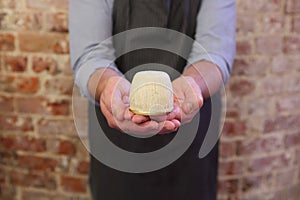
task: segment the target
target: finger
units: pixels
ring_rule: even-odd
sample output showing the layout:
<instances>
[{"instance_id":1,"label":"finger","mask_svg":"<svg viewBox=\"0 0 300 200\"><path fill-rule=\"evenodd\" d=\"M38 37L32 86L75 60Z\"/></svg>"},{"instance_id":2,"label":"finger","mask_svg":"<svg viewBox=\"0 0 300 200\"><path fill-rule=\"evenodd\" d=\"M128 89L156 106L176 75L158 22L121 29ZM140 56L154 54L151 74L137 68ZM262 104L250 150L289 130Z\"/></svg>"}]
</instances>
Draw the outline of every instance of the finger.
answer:
<instances>
[{"instance_id":1,"label":"finger","mask_svg":"<svg viewBox=\"0 0 300 200\"><path fill-rule=\"evenodd\" d=\"M151 120L153 120L159 122L163 122L167 119L167 115L151 115L153 116L149 116Z\"/></svg>"},{"instance_id":2,"label":"finger","mask_svg":"<svg viewBox=\"0 0 300 200\"><path fill-rule=\"evenodd\" d=\"M120 128L117 124L114 117L113 116L109 111L105 105L104 106L103 102L100 102L100 104L101 110L107 121L108 125L112 128L114 128L120 130Z\"/></svg>"},{"instance_id":3,"label":"finger","mask_svg":"<svg viewBox=\"0 0 300 200\"><path fill-rule=\"evenodd\" d=\"M168 113L166 120L171 120L175 118L179 115L180 115L180 108L179 103L175 102L174 103L174 107L172 111L173 112Z\"/></svg>"},{"instance_id":4,"label":"finger","mask_svg":"<svg viewBox=\"0 0 300 200\"><path fill-rule=\"evenodd\" d=\"M157 122L153 121L148 121L146 122L145 122L141 124L137 125L138 124L134 124L130 126L131 128L131 132L137 134L148 135L157 134L159 132L160 128L159 124Z\"/></svg>"},{"instance_id":5,"label":"finger","mask_svg":"<svg viewBox=\"0 0 300 200\"><path fill-rule=\"evenodd\" d=\"M189 81L189 84L193 92L187 94L187 98L185 99L192 99L196 98L196 101L199 108L201 108L203 104L203 97L202 92L200 88L195 81ZM190 80L192 79L187 79Z\"/></svg>"},{"instance_id":6,"label":"finger","mask_svg":"<svg viewBox=\"0 0 300 200\"><path fill-rule=\"evenodd\" d=\"M164 125L163 127L168 130L173 131L174 131L175 127L176 128L175 124L171 121L166 121L165 120Z\"/></svg>"},{"instance_id":7,"label":"finger","mask_svg":"<svg viewBox=\"0 0 300 200\"><path fill-rule=\"evenodd\" d=\"M139 124L146 122L150 120L151 119L147 116L142 115L134 114L132 118L131 118L134 123Z\"/></svg>"},{"instance_id":8,"label":"finger","mask_svg":"<svg viewBox=\"0 0 300 200\"><path fill-rule=\"evenodd\" d=\"M175 119L176 119L180 121L182 117L183 112L180 106L179 102L174 102L174 104L176 108L174 109L177 109L173 112L176 114L174 118L173 119ZM169 120L173 120L171 119L173 118L166 118Z\"/></svg>"},{"instance_id":9,"label":"finger","mask_svg":"<svg viewBox=\"0 0 300 200\"><path fill-rule=\"evenodd\" d=\"M124 118L127 106L124 103L121 96L118 93L120 92L116 91L116 94L112 96L114 97L113 98L111 104L112 113L117 119L117 120L121 121L125 119Z\"/></svg>"},{"instance_id":10,"label":"finger","mask_svg":"<svg viewBox=\"0 0 300 200\"><path fill-rule=\"evenodd\" d=\"M119 91L115 90L114 89L113 94L108 94L108 92L106 92L101 96L101 100L105 106L108 111L109 112L120 121L124 119L123 118L125 113L126 106L123 102Z\"/></svg>"},{"instance_id":11,"label":"finger","mask_svg":"<svg viewBox=\"0 0 300 200\"><path fill-rule=\"evenodd\" d=\"M178 128L181 126L181 122L179 120L175 119L174 119L172 120L171 120L177 129Z\"/></svg>"},{"instance_id":12,"label":"finger","mask_svg":"<svg viewBox=\"0 0 300 200\"><path fill-rule=\"evenodd\" d=\"M165 127L162 127L164 128L160 130L159 134L167 134L175 132L178 128L179 127L174 127L173 129L169 129Z\"/></svg>"}]
</instances>

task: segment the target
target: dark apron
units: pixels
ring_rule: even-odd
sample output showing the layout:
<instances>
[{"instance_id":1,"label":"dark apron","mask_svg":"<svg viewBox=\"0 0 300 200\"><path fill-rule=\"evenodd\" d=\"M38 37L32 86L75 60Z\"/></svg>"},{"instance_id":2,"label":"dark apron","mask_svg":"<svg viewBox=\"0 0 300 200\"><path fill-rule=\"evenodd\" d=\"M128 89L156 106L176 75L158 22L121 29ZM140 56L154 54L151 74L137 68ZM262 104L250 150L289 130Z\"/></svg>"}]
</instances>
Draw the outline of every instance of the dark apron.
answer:
<instances>
[{"instance_id":1,"label":"dark apron","mask_svg":"<svg viewBox=\"0 0 300 200\"><path fill-rule=\"evenodd\" d=\"M98 161L94 156L91 156L90 175L90 186L93 199L98 200L191 200L212 200L216 199L217 176L218 160L218 145L215 145L211 152L205 158L199 159L198 156L199 150L203 141L210 122L211 114L211 100L207 99L201 109L200 114L199 126L196 137L192 144L184 154L177 160L168 166L153 172L143 173L128 173L119 171L111 168ZM170 0L170 4L167 3L168 0L115 0L113 14L113 34L117 34L130 29L144 27L160 27L175 30L185 34L194 39L197 15L201 5L201 0ZM102 129L110 140L119 147L128 151L135 152L150 152L161 148L169 143L174 137L176 133L172 133L164 135L157 135L150 138L143 139L130 136L109 127L106 120L98 106L90 104L90 111L96 109L97 117ZM186 64L186 60L179 56L164 50L152 49L142 49L127 53L118 58L115 62L121 72L125 73L137 66L149 63L158 63L169 66L181 73ZM98 133L94 128L93 120L89 120L89 132L91 151L95 150L97 144L93 135ZM129 45L128 41L114 41L116 50L124 48ZM181 54L187 57L191 49L191 44L182 43L179 47L186 50ZM174 79L179 76L161 67L160 70L165 71ZM132 74L126 77L131 80Z\"/></svg>"}]
</instances>

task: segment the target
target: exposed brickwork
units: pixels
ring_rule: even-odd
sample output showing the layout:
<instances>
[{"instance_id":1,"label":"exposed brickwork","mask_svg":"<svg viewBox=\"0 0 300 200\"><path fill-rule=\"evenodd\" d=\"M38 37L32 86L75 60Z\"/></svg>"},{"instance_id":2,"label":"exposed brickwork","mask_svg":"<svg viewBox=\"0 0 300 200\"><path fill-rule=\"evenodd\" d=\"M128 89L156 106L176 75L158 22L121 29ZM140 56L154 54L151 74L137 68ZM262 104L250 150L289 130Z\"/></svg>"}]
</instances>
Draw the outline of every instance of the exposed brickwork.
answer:
<instances>
[{"instance_id":1,"label":"exposed brickwork","mask_svg":"<svg viewBox=\"0 0 300 200\"><path fill-rule=\"evenodd\" d=\"M227 116L221 138L219 176L219 200L237 199L258 200L262 199L283 200L287 199L298 200L300 195L299 175L300 149L300 120L299 116L300 112L299 89L300 85L299 70L299 64L300 42L299 38L300 24L300 0L257 0L249 1L237 0L237 53L231 78L227 85Z\"/></svg>"},{"instance_id":2,"label":"exposed brickwork","mask_svg":"<svg viewBox=\"0 0 300 200\"><path fill-rule=\"evenodd\" d=\"M28 200L37 199L58 200L73 199L90 200L88 186L89 154L79 139L73 119L72 105L73 80L69 58L68 23L68 0L0 0L0 147L0 200ZM226 86L227 98L227 113L220 144L218 200L259 200L263 199L282 200L298 200L300 195L300 59L300 0L237 0L237 53L231 78ZM88 116L83 112L87 109L83 106L76 110L82 113L83 119ZM83 125L79 121L77 125Z\"/></svg>"}]
</instances>

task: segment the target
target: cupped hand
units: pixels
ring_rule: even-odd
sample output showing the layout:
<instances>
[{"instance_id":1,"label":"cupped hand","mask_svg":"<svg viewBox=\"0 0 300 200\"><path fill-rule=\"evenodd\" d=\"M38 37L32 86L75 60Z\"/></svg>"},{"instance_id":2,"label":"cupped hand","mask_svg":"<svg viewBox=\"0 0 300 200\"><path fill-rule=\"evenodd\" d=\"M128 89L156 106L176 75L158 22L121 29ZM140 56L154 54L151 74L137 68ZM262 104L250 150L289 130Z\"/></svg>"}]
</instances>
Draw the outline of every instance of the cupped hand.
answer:
<instances>
[{"instance_id":1,"label":"cupped hand","mask_svg":"<svg viewBox=\"0 0 300 200\"><path fill-rule=\"evenodd\" d=\"M202 93L200 88L196 82L192 77L186 76L180 76L179 78L175 79L172 83L174 94L174 104L180 107L180 115L176 115L176 119L180 119L181 123L184 124L191 122L194 117L203 105L203 98Z\"/></svg>"},{"instance_id":2,"label":"cupped hand","mask_svg":"<svg viewBox=\"0 0 300 200\"><path fill-rule=\"evenodd\" d=\"M137 115L133 113L129 110L129 100L130 84L125 78L118 76L113 76L106 81L100 96L100 107L110 127L117 129L126 133L132 133L142 135L150 135L158 133L162 134L166 133L173 132L180 126L180 122L173 116L177 115L173 112L165 116L165 120L159 120L151 119L152 117L147 116Z\"/></svg>"}]
</instances>

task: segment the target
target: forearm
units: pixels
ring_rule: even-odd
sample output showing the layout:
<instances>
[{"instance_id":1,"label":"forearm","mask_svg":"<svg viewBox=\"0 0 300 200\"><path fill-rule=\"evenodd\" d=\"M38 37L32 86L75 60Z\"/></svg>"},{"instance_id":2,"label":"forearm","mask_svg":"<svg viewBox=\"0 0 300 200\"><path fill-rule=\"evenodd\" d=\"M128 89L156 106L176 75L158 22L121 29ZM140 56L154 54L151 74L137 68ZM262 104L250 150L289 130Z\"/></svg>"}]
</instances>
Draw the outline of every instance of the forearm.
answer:
<instances>
[{"instance_id":1,"label":"forearm","mask_svg":"<svg viewBox=\"0 0 300 200\"><path fill-rule=\"evenodd\" d=\"M196 82L200 88L203 96L204 98L208 98L214 94L220 87L223 83L223 78L222 73L218 67L214 64L212 62L206 61L200 61L190 66L184 71L183 76L189 76L193 78Z\"/></svg>"},{"instance_id":2,"label":"forearm","mask_svg":"<svg viewBox=\"0 0 300 200\"><path fill-rule=\"evenodd\" d=\"M97 101L99 101L100 97L101 94L103 90L108 79L114 76L118 76L121 77L122 75L116 71L112 69L108 68L101 68L97 70L91 75L91 76L88 82L88 89L91 96Z\"/></svg>"}]
</instances>

